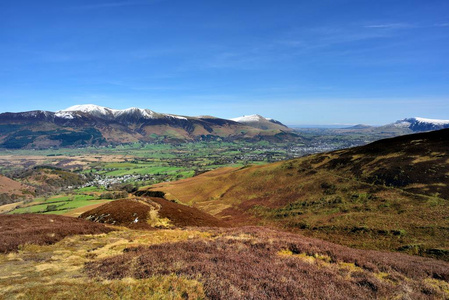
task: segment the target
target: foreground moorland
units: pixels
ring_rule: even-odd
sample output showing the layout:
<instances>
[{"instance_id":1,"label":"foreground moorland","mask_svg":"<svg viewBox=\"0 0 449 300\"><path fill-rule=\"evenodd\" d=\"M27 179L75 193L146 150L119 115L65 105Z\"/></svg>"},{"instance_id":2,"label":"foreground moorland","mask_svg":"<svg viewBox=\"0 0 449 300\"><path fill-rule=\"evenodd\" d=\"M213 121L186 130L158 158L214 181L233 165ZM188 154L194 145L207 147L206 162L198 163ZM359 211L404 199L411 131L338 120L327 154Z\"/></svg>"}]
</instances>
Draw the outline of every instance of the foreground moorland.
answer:
<instances>
[{"instance_id":1,"label":"foreground moorland","mask_svg":"<svg viewBox=\"0 0 449 300\"><path fill-rule=\"evenodd\" d=\"M445 298L449 296L449 263L396 253L357 250L315 239L259 227L221 228L190 227L146 230L121 227L108 228L91 222L78 220L85 232L59 226L61 221L69 223L72 218L42 215L0 216L0 226L19 223L15 230L0 233L0 241L3 246L11 236L20 236L23 244L2 250L0 257L0 292L3 298L36 299L258 299L371 299L375 298L422 299ZM34 231L24 229L24 222L34 227ZM46 235L35 235L38 230L45 231ZM50 240L48 236L59 236Z\"/></svg>"},{"instance_id":2,"label":"foreground moorland","mask_svg":"<svg viewBox=\"0 0 449 300\"><path fill-rule=\"evenodd\" d=\"M224 168L179 181L154 185L151 189L165 192L167 198L192 205L234 224L246 224L269 225L314 236L357 248L392 250L449 260L449 129L377 141L365 146L310 156L266 165L240 168Z\"/></svg>"}]
</instances>

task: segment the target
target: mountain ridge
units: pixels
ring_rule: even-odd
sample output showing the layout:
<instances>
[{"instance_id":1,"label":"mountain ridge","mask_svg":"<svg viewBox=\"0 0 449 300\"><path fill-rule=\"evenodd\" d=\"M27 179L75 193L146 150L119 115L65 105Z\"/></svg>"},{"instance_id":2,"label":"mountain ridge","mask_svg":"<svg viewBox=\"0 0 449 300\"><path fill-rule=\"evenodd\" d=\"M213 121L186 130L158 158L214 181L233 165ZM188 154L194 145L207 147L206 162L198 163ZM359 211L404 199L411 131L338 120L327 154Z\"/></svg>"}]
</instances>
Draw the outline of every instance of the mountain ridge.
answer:
<instances>
[{"instance_id":1,"label":"mountain ridge","mask_svg":"<svg viewBox=\"0 0 449 300\"><path fill-rule=\"evenodd\" d=\"M272 127L260 128L251 124L240 123L230 120L207 116L199 117L182 116L171 114L158 113L148 109L132 108L118 110L91 104L77 105L55 112L39 110L17 113L0 113L0 148L42 148L118 144L138 142L161 142L174 143L190 141L213 140L286 141L299 141L301 137L286 127Z\"/></svg>"}]
</instances>

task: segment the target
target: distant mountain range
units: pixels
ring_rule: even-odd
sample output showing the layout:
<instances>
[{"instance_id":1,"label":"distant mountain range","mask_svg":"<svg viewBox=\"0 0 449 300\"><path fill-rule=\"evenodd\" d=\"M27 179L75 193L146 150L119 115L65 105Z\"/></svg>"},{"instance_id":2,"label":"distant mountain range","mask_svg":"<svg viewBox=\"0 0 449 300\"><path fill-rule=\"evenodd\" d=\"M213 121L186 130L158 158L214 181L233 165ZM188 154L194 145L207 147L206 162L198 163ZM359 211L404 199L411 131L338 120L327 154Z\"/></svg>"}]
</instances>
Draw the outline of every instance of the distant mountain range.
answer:
<instances>
[{"instance_id":1,"label":"distant mountain range","mask_svg":"<svg viewBox=\"0 0 449 300\"><path fill-rule=\"evenodd\" d=\"M62 147L117 144L137 142L165 142L170 143L205 140L241 140L258 141L262 140L273 141L297 141L301 138L289 128L277 121L260 116L254 117L245 117L240 121L222 119L210 116L193 117L159 113L148 109L132 108L118 110L90 104L73 106L61 111L53 112L40 110L17 113L0 113L0 147L13 149L22 148L39 148Z\"/></svg>"},{"instance_id":2,"label":"distant mountain range","mask_svg":"<svg viewBox=\"0 0 449 300\"><path fill-rule=\"evenodd\" d=\"M98 145L109 145L139 142L151 142L174 143L192 141L203 141L218 140L231 141L236 140L282 142L296 142L303 141L299 133L294 131L278 121L258 115L251 115L230 119L223 119L210 116L202 116L194 117L160 113L155 112L149 109L133 108L118 110L90 104L85 105L76 105L60 111L54 112L40 110L16 113L0 113L0 148L17 149L23 148L42 149L54 147L66 147ZM378 128L360 124L343 130L370 133L380 133L384 136L395 136L410 133L449 128L449 120L439 120L420 118L407 118Z\"/></svg>"},{"instance_id":3,"label":"distant mountain range","mask_svg":"<svg viewBox=\"0 0 449 300\"><path fill-rule=\"evenodd\" d=\"M381 126L372 126L361 124L356 125L351 127L343 128L346 129L360 129L358 130L368 129L387 130L396 129L403 130L405 135L405 133L420 132L430 131L442 129L449 128L449 120L431 119L425 118L415 117L413 118L406 118L402 120L399 120L393 123Z\"/></svg>"}]
</instances>

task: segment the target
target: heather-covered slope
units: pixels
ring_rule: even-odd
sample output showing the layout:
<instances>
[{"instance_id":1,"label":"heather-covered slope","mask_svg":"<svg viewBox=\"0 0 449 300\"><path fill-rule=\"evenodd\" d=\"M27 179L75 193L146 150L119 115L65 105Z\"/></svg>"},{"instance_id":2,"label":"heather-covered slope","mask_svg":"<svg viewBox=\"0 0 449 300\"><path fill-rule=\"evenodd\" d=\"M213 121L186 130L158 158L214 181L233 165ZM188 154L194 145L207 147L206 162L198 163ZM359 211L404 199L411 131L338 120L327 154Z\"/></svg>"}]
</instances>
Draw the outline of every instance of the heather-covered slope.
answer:
<instances>
[{"instance_id":1,"label":"heather-covered slope","mask_svg":"<svg viewBox=\"0 0 449 300\"><path fill-rule=\"evenodd\" d=\"M0 253L5 253L13 251L17 251L20 246L31 244L40 245L44 245L53 244L68 236L83 234L93 234L106 233L114 230L101 224L97 224L83 220L78 220L74 218L52 215L30 214L22 214L20 215L0 215Z\"/></svg>"},{"instance_id":2,"label":"heather-covered slope","mask_svg":"<svg viewBox=\"0 0 449 300\"><path fill-rule=\"evenodd\" d=\"M30 299L227 299L446 299L449 292L449 266L447 262L395 253L358 250L315 239L260 227L226 228L202 228L146 230L131 230L123 227L107 233L68 236L55 244L38 246L34 244L21 245L19 251L0 255L0 294L7 299L23 298ZM55 216L37 216L46 219L49 225L42 233L55 233L60 221L48 222ZM22 218L21 227L33 227L36 223L20 215L15 218ZM79 229L74 223L67 222L72 232ZM83 220L71 219L80 224ZM101 225L92 223L89 227Z\"/></svg>"},{"instance_id":3,"label":"heather-covered slope","mask_svg":"<svg viewBox=\"0 0 449 300\"><path fill-rule=\"evenodd\" d=\"M210 299L394 299L421 299L444 298L448 296L449 263L429 259L413 257L401 254L357 250L318 240L261 228L240 228L223 230L206 230L216 237L209 239L200 239L127 248L124 254L88 263L84 269L92 279L120 280L125 278L148 279L161 275L176 274L202 283L206 297Z\"/></svg>"},{"instance_id":4,"label":"heather-covered slope","mask_svg":"<svg viewBox=\"0 0 449 300\"><path fill-rule=\"evenodd\" d=\"M146 197L144 198L124 199L111 202L84 213L79 217L81 218L101 223L124 226L131 228L140 229L169 228L175 227L198 226L206 226L210 227L225 226L224 222L204 212L192 207L171 202L162 198Z\"/></svg>"},{"instance_id":5,"label":"heather-covered slope","mask_svg":"<svg viewBox=\"0 0 449 300\"><path fill-rule=\"evenodd\" d=\"M315 155L293 160L266 165L238 169L232 168L220 169L181 181L156 185L151 189L165 191L166 197L190 204L236 224L268 224L292 230L302 230L307 234L356 247L397 250L449 260L449 149L449 130L431 132L405 136L379 141L366 146Z\"/></svg>"}]
</instances>

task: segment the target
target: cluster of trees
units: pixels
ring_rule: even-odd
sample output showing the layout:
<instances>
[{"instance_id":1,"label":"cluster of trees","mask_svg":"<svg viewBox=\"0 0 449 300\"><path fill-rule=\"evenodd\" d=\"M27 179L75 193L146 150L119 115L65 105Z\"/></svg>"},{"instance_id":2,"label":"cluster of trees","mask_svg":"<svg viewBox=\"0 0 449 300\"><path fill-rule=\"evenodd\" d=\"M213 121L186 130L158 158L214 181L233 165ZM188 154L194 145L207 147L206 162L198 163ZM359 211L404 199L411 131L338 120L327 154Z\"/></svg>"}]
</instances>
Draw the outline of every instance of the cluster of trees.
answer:
<instances>
[{"instance_id":1,"label":"cluster of trees","mask_svg":"<svg viewBox=\"0 0 449 300\"><path fill-rule=\"evenodd\" d=\"M100 199L116 199L127 198L128 196L128 192L124 191L116 191L112 192L107 192L103 193L100 195Z\"/></svg>"},{"instance_id":2,"label":"cluster of trees","mask_svg":"<svg viewBox=\"0 0 449 300\"><path fill-rule=\"evenodd\" d=\"M13 194L1 193L0 196L0 205L3 205L17 202L21 200L21 197L17 196L19 195Z\"/></svg>"}]
</instances>

